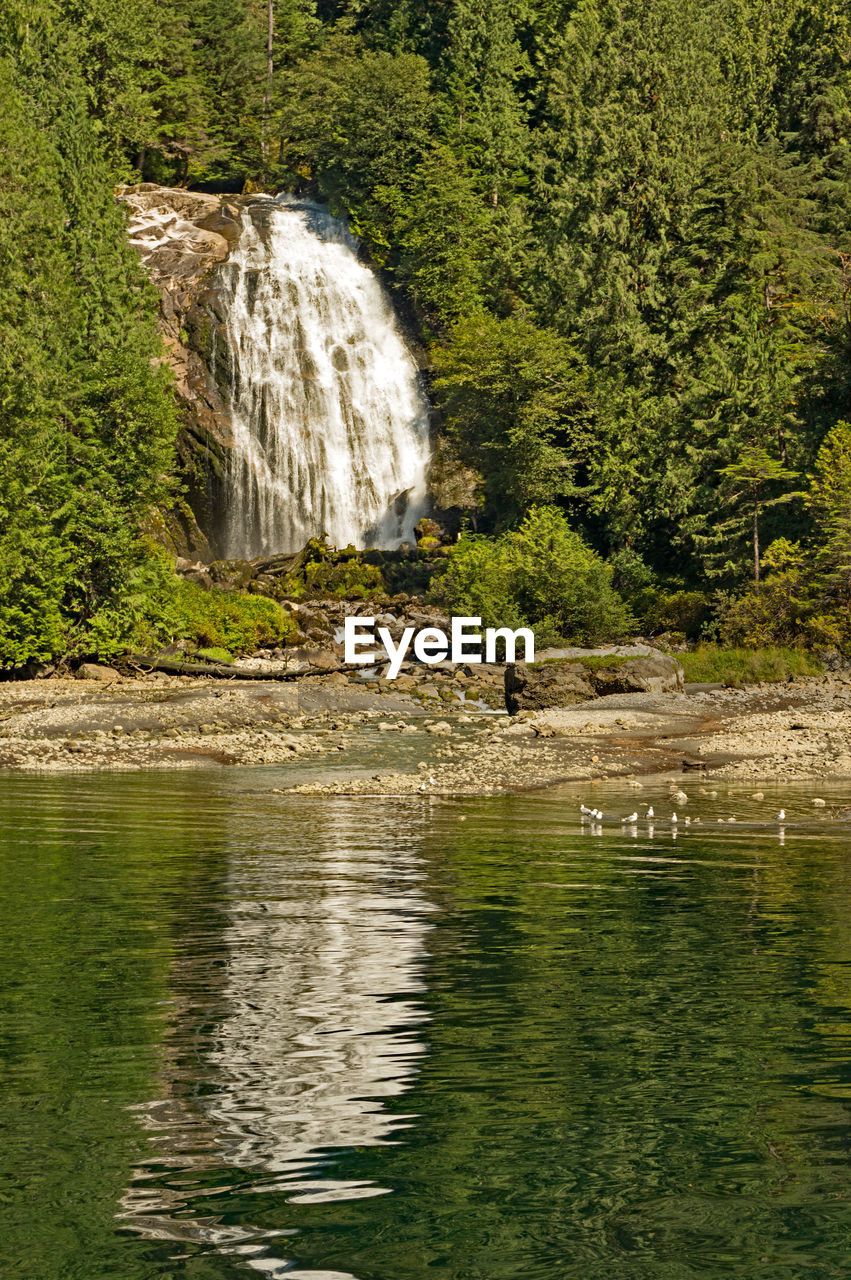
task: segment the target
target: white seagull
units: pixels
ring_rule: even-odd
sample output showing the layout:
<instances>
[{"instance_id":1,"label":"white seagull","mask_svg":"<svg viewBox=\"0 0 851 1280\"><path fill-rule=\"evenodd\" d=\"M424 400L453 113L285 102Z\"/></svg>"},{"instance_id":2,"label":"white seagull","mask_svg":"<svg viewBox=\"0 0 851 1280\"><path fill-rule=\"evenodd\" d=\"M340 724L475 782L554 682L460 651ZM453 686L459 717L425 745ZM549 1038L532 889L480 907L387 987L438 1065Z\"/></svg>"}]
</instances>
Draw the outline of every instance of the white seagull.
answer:
<instances>
[{"instance_id":1,"label":"white seagull","mask_svg":"<svg viewBox=\"0 0 851 1280\"><path fill-rule=\"evenodd\" d=\"M647 810L645 816L646 820L651 821L654 817L654 809L651 805Z\"/></svg>"},{"instance_id":2,"label":"white seagull","mask_svg":"<svg viewBox=\"0 0 851 1280\"><path fill-rule=\"evenodd\" d=\"M778 822L784 822L786 817L785 810L782 808L776 816L775 820Z\"/></svg>"},{"instance_id":3,"label":"white seagull","mask_svg":"<svg viewBox=\"0 0 851 1280\"><path fill-rule=\"evenodd\" d=\"M638 819L637 811L632 813L632 814L621 819L621 823L628 824L636 823Z\"/></svg>"},{"instance_id":4,"label":"white seagull","mask_svg":"<svg viewBox=\"0 0 851 1280\"><path fill-rule=\"evenodd\" d=\"M671 823L674 825L678 823L678 820L676 812L673 812L671 818Z\"/></svg>"}]
</instances>

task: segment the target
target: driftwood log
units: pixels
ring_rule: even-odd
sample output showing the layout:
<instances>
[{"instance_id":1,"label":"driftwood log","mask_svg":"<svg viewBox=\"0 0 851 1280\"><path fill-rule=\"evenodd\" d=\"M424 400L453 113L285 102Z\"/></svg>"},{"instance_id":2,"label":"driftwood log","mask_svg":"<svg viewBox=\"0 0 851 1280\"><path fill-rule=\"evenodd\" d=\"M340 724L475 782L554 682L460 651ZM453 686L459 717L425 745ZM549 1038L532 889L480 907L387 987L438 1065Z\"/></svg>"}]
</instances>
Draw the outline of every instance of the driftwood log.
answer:
<instances>
[{"instance_id":1,"label":"driftwood log","mask_svg":"<svg viewBox=\"0 0 851 1280\"><path fill-rule=\"evenodd\" d=\"M240 680L289 681L311 675L328 674L328 672L317 667L306 667L298 671L286 671L272 672L241 669L237 666L223 663L180 660L172 657L151 657L134 654L122 656L114 665L135 670L158 671L168 674L191 676L204 676L223 679Z\"/></svg>"}]
</instances>

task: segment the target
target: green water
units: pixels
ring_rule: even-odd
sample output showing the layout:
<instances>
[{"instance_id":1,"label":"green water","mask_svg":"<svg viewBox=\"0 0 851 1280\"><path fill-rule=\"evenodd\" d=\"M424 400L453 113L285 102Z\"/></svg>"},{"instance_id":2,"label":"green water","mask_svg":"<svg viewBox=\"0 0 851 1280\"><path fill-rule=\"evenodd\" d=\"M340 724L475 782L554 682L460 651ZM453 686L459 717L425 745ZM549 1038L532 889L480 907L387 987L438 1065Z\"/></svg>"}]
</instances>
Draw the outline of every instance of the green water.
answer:
<instances>
[{"instance_id":1,"label":"green water","mask_svg":"<svg viewBox=\"0 0 851 1280\"><path fill-rule=\"evenodd\" d=\"M784 796L793 821L781 835L770 824L625 831L581 832L572 794L460 801L291 798L269 793L276 771L234 772L53 779L5 777L0 784L0 1275L8 1279L288 1276L289 1280L515 1280L847 1277L851 1271L851 831L840 822L811 822L807 797ZM747 809L736 797L715 802L724 812ZM606 794L614 811L635 800Z\"/></svg>"}]
</instances>

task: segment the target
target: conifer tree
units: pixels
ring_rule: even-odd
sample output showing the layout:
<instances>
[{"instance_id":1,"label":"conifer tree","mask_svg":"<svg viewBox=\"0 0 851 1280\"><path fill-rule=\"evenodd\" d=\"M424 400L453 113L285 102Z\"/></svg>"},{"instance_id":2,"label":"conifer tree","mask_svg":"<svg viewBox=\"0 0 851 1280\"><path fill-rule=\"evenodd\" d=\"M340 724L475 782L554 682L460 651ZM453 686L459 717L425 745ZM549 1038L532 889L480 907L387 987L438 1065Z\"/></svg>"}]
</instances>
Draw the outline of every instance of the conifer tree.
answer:
<instances>
[{"instance_id":1,"label":"conifer tree","mask_svg":"<svg viewBox=\"0 0 851 1280\"><path fill-rule=\"evenodd\" d=\"M795 479L798 474L786 467L763 448L751 446L744 449L738 459L720 470L727 503L735 510L740 508L751 533L754 583L758 586L760 582L760 516L765 509L785 504L801 494L789 492L768 496L767 489L778 484ZM737 529L737 511L719 530L722 536Z\"/></svg>"},{"instance_id":2,"label":"conifer tree","mask_svg":"<svg viewBox=\"0 0 851 1280\"><path fill-rule=\"evenodd\" d=\"M838 599L845 608L851 607L851 425L841 420L830 431L819 451L807 502L813 517L817 568L828 593Z\"/></svg>"}]
</instances>

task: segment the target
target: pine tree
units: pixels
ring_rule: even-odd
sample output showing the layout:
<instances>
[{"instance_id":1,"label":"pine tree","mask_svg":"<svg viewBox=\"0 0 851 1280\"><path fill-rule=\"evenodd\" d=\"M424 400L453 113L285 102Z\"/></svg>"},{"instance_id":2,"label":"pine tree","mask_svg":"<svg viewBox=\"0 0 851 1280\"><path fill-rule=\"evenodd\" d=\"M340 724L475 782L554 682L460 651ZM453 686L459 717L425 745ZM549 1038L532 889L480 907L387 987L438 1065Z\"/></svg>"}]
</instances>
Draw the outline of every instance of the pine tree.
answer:
<instances>
[{"instance_id":1,"label":"pine tree","mask_svg":"<svg viewBox=\"0 0 851 1280\"><path fill-rule=\"evenodd\" d=\"M64 398L68 385L62 338L64 325L75 322L75 297L67 266L59 247L65 216L56 176L56 157L48 140L35 128L8 58L0 58L0 95L5 107L0 119L0 327L5 339L0 345L0 668L50 657L63 643L61 604L71 575L71 551L65 534L63 508L68 493L62 477L66 445L62 418Z\"/></svg>"},{"instance_id":2,"label":"pine tree","mask_svg":"<svg viewBox=\"0 0 851 1280\"><path fill-rule=\"evenodd\" d=\"M828 594L834 597L846 610L851 604L851 425L841 420L832 428L819 451L807 502L814 524L817 570Z\"/></svg>"},{"instance_id":3,"label":"pine tree","mask_svg":"<svg viewBox=\"0 0 851 1280\"><path fill-rule=\"evenodd\" d=\"M1 665L16 664L54 652L61 644L86 644L98 617L120 614L137 550L138 528L153 506L167 495L177 415L169 387L157 360L162 350L156 330L153 293L127 240L122 214L114 199L112 177L86 108L87 96L59 27L52 27L46 9L24 34L15 59L27 73L25 81L9 59L2 59L5 143L0 187L6 205L0 254L0 305L13 338L0 356L0 393L5 410L0 433L5 479L2 483L4 598L0 601Z\"/></svg>"},{"instance_id":4,"label":"pine tree","mask_svg":"<svg viewBox=\"0 0 851 1280\"><path fill-rule=\"evenodd\" d=\"M457 0L448 26L441 70L443 93L443 132L448 143L480 174L495 207L522 184L528 147L527 108L522 95L522 81L532 70L517 35L517 26L527 14L522 0Z\"/></svg>"},{"instance_id":5,"label":"pine tree","mask_svg":"<svg viewBox=\"0 0 851 1280\"><path fill-rule=\"evenodd\" d=\"M786 492L769 497L766 493L767 488L795 479L798 474L783 465L778 459L771 457L765 449L751 446L744 449L738 459L720 470L727 504L735 511L732 517L718 528L717 533L726 538L730 531L736 532L741 512L751 533L754 583L758 586L760 582L760 519L762 512L769 508L784 504L801 495L797 492Z\"/></svg>"}]
</instances>

